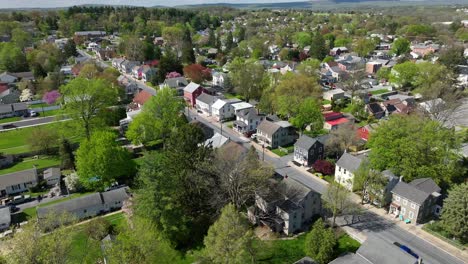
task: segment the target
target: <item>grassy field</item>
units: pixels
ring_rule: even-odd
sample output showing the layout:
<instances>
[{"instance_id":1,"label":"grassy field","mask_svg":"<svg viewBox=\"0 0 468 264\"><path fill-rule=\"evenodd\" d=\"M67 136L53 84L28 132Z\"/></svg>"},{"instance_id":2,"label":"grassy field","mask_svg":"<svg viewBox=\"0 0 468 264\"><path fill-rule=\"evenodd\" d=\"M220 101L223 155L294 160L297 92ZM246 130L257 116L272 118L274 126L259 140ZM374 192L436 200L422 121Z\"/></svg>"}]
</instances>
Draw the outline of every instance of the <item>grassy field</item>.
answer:
<instances>
[{"instance_id":1,"label":"grassy field","mask_svg":"<svg viewBox=\"0 0 468 264\"><path fill-rule=\"evenodd\" d=\"M377 95L382 94L389 92L389 90L387 89L380 89L378 90L373 91L369 92L373 95Z\"/></svg>"},{"instance_id":2,"label":"grassy field","mask_svg":"<svg viewBox=\"0 0 468 264\"><path fill-rule=\"evenodd\" d=\"M6 118L0 119L0 122L1 124L6 123L18 121L22 119L21 117L8 117L10 118Z\"/></svg>"},{"instance_id":3,"label":"grassy field","mask_svg":"<svg viewBox=\"0 0 468 264\"><path fill-rule=\"evenodd\" d=\"M346 252L351 252L355 253L357 251L361 244L357 241L352 238L347 234L343 234L338 240L338 245L336 251L336 255L338 256Z\"/></svg>"},{"instance_id":4,"label":"grassy field","mask_svg":"<svg viewBox=\"0 0 468 264\"><path fill-rule=\"evenodd\" d=\"M306 234L296 237L298 238L287 240L277 240L267 241L265 245L261 251L258 257L258 262L261 263L277 264L288 263L293 263L298 260L304 257L304 245Z\"/></svg>"},{"instance_id":5,"label":"grassy field","mask_svg":"<svg viewBox=\"0 0 468 264\"><path fill-rule=\"evenodd\" d=\"M331 101L329 100L322 100L322 105L332 104L331 103Z\"/></svg>"},{"instance_id":6,"label":"grassy field","mask_svg":"<svg viewBox=\"0 0 468 264\"><path fill-rule=\"evenodd\" d=\"M34 166L35 164L38 169L42 169L46 168L60 165L61 160L55 157L41 157L38 159L25 159L21 162L17 163L10 167L3 169L0 170L0 175L2 175L10 173L19 171L33 168L33 164Z\"/></svg>"}]
</instances>

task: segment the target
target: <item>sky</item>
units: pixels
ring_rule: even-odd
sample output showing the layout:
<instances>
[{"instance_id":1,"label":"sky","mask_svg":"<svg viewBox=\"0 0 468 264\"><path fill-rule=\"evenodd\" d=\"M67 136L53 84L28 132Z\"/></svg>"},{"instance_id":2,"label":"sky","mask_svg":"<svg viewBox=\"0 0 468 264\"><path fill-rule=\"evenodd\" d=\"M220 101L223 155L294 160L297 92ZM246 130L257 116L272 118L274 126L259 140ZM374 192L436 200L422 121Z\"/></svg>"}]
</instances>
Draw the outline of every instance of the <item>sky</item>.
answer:
<instances>
[{"instance_id":1,"label":"sky","mask_svg":"<svg viewBox=\"0 0 468 264\"><path fill-rule=\"evenodd\" d=\"M32 0L0 0L0 8L42 8L65 7L76 5L93 4L99 4L106 5L106 4L119 5L152 6L158 5L169 6L193 4L224 3L269 3L300 2L305 0L174 0L104 0Z\"/></svg>"}]
</instances>

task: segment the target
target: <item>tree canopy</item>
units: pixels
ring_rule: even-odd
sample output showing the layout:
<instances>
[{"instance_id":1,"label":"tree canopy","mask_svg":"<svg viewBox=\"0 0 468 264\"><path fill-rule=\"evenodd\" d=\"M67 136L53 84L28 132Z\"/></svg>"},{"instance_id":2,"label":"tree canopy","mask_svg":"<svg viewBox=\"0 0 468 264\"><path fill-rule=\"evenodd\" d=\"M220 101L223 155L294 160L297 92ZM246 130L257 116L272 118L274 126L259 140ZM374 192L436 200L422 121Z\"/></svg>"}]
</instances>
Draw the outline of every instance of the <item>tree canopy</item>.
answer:
<instances>
[{"instance_id":1,"label":"tree canopy","mask_svg":"<svg viewBox=\"0 0 468 264\"><path fill-rule=\"evenodd\" d=\"M448 197L444 201L444 205L441 216L443 224L446 230L450 232L453 236L461 240L462 243L466 243L468 240L468 183L463 183L459 185L454 185L452 189L448 193Z\"/></svg>"},{"instance_id":2,"label":"tree canopy","mask_svg":"<svg viewBox=\"0 0 468 264\"><path fill-rule=\"evenodd\" d=\"M334 254L334 248L337 242L334 232L331 228L326 228L321 218L319 218L314 224L311 231L306 235L304 246L304 250L305 254L321 264L325 264L330 262L333 258Z\"/></svg>"}]
</instances>

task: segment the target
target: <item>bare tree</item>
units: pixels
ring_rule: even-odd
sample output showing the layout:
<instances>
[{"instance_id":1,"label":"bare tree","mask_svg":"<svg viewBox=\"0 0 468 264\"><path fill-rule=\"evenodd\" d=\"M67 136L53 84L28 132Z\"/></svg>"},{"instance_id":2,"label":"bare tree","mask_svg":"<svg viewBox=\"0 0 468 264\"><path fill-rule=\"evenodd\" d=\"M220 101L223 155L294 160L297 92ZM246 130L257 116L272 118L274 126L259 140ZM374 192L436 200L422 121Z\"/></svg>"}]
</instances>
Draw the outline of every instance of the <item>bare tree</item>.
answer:
<instances>
[{"instance_id":1,"label":"bare tree","mask_svg":"<svg viewBox=\"0 0 468 264\"><path fill-rule=\"evenodd\" d=\"M345 124L340 126L335 130L331 131L325 145L325 149L328 156L337 156L342 154L345 150L349 150L350 146L356 146L360 140L357 134L357 128L352 124Z\"/></svg>"},{"instance_id":2,"label":"bare tree","mask_svg":"<svg viewBox=\"0 0 468 264\"><path fill-rule=\"evenodd\" d=\"M338 183L332 182L329 186L325 194L324 193L323 199L325 202L325 207L331 211L332 215L332 225L334 228L336 221L336 217L343 214L345 211L352 203L350 199L350 192Z\"/></svg>"}]
</instances>

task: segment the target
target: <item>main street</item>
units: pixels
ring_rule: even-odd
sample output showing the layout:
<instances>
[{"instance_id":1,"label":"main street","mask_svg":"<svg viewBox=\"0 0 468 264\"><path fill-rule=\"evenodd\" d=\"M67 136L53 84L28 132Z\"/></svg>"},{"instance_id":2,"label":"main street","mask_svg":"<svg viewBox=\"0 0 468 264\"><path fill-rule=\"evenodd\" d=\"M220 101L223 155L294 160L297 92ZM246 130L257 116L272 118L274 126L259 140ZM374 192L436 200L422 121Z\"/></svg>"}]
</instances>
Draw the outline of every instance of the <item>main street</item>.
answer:
<instances>
[{"instance_id":1,"label":"main street","mask_svg":"<svg viewBox=\"0 0 468 264\"><path fill-rule=\"evenodd\" d=\"M400 227L394 222L382 216L368 210L365 210L359 217L360 221L348 226L352 228L354 232L358 232L366 235L373 235L389 243L398 242L409 247L423 259L423 263L430 264L462 264L466 262L433 245L430 241L425 240L407 231ZM267 150L256 148L261 158L264 156L264 160L275 168L276 172L284 176L297 180L312 189L322 194L326 192L327 188L327 184L323 181L304 171L294 166L289 166L288 163L291 159L290 155L280 158L273 155ZM220 124L214 121L210 118L199 114L194 109L190 110L186 109L190 120L197 120L221 134ZM223 125L222 134L231 140L249 148L254 145L249 140ZM343 222L339 224L347 224Z\"/></svg>"}]
</instances>

